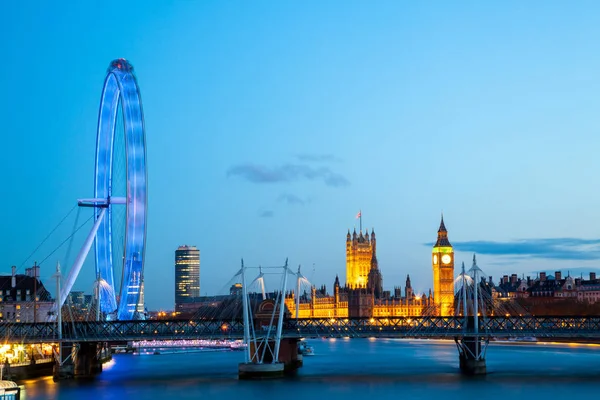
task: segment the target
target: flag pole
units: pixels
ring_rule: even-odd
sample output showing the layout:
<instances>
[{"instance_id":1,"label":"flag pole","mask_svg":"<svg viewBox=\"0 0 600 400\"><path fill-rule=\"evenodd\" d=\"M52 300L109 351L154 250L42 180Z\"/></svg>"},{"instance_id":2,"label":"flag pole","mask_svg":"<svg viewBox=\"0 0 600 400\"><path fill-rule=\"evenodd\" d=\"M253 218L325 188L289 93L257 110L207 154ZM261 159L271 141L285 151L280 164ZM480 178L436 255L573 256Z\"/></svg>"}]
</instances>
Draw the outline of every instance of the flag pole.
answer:
<instances>
[{"instance_id":1,"label":"flag pole","mask_svg":"<svg viewBox=\"0 0 600 400\"><path fill-rule=\"evenodd\" d=\"M362 212L363 211L359 210L360 222L359 221L360 228L360 232L362 232Z\"/></svg>"}]
</instances>

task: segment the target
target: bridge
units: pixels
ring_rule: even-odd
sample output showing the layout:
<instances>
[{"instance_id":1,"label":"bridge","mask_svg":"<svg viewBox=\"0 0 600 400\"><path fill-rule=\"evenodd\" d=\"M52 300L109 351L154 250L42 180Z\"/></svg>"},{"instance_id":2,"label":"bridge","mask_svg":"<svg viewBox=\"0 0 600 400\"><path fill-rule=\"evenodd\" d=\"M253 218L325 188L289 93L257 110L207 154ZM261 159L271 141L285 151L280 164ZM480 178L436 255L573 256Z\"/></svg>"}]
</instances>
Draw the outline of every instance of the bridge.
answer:
<instances>
[{"instance_id":1,"label":"bridge","mask_svg":"<svg viewBox=\"0 0 600 400\"><path fill-rule=\"evenodd\" d=\"M465 323L465 317L401 317L351 318L337 319L329 318L287 319L282 322L282 338L311 338L324 337L341 338L345 337L356 338L381 337L390 338L450 338L461 337L465 335L499 339L531 337L555 339L562 338L600 340L600 316L589 317L553 316L493 316L480 319L479 333L475 334ZM58 326L53 322L6 324L0 325L0 335L6 343L34 344L44 342L109 342L152 340L226 339L235 340L244 340L244 319L223 320L217 319L195 319L191 320L165 319L164 320L104 321L79 321L62 323L62 338L60 338Z\"/></svg>"}]
</instances>

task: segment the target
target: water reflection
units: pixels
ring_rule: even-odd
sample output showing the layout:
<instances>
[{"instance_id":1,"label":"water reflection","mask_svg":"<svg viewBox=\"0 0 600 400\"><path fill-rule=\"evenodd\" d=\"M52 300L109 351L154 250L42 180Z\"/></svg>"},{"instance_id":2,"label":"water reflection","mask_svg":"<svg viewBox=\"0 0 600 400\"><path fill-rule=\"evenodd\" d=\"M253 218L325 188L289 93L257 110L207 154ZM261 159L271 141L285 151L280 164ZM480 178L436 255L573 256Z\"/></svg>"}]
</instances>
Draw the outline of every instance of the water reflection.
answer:
<instances>
[{"instance_id":1,"label":"water reflection","mask_svg":"<svg viewBox=\"0 0 600 400\"><path fill-rule=\"evenodd\" d=\"M192 399L205 398L254 398L303 399L310 398L375 396L382 398L408 397L413 398L442 398L446 400L456 398L480 397L484 391L486 399L526 395L533 398L550 397L575 393L582 396L595 396L600 387L600 346L531 343L525 345L491 344L487 354L488 376L473 379L461 376L458 372L458 356L454 341L371 339L345 340L320 339L307 341L315 348L315 356L305 358L305 366L295 376L282 380L251 382L237 380L237 364L243 360L243 353L235 351L205 352L140 356L128 354L116 355L112 363L104 366L104 371L95 382L85 383L69 381L55 383L49 378L25 382L28 400L47 399L119 399L129 397L134 400L166 398Z\"/></svg>"}]
</instances>

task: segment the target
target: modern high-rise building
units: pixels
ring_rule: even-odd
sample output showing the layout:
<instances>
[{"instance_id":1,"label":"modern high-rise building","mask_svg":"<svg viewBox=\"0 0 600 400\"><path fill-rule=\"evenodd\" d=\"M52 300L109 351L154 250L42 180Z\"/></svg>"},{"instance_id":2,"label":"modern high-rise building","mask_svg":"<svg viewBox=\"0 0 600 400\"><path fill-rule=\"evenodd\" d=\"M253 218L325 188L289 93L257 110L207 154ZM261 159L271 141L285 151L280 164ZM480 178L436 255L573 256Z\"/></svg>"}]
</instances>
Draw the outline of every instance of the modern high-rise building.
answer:
<instances>
[{"instance_id":1,"label":"modern high-rise building","mask_svg":"<svg viewBox=\"0 0 600 400\"><path fill-rule=\"evenodd\" d=\"M189 302L200 296L200 251L194 246L189 246L185 245L179 247L175 252L175 310L180 309L182 304Z\"/></svg>"},{"instance_id":2,"label":"modern high-rise building","mask_svg":"<svg viewBox=\"0 0 600 400\"><path fill-rule=\"evenodd\" d=\"M432 258L434 293L434 303L436 307L438 315L443 316L450 316L454 315L454 253L453 248L448 239L446 228L442 217L438 233L437 240L432 251Z\"/></svg>"}]
</instances>

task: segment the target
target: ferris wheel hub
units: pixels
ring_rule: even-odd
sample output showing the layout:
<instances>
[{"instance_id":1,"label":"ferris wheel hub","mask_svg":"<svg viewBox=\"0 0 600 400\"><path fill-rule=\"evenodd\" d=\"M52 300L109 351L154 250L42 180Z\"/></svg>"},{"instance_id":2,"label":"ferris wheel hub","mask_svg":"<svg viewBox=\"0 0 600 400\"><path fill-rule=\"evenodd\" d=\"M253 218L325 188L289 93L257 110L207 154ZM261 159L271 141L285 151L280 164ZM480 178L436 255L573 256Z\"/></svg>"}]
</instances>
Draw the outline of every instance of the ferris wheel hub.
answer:
<instances>
[{"instance_id":1,"label":"ferris wheel hub","mask_svg":"<svg viewBox=\"0 0 600 400\"><path fill-rule=\"evenodd\" d=\"M109 197L107 198L92 198L78 199L78 206L83 207L106 208L112 204L118 204L122 205L127 204L127 197Z\"/></svg>"}]
</instances>

